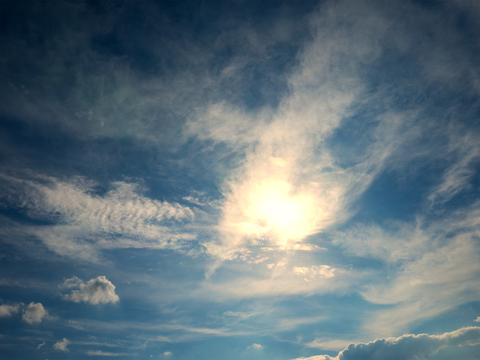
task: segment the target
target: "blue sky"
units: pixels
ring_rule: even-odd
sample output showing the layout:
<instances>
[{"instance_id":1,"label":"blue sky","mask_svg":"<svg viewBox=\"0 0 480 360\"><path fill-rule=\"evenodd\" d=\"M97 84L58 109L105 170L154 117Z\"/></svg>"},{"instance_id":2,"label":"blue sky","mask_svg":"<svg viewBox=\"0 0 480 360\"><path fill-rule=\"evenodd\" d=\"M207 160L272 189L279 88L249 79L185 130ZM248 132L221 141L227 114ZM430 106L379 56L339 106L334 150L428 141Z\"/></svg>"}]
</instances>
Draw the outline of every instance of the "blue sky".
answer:
<instances>
[{"instance_id":1,"label":"blue sky","mask_svg":"<svg viewBox=\"0 0 480 360\"><path fill-rule=\"evenodd\" d=\"M480 42L480 4L476 1L338 1L95 1L65 2L1 1L0 6L0 347L1 359L152 359L354 360L477 359L480 352Z\"/></svg>"}]
</instances>

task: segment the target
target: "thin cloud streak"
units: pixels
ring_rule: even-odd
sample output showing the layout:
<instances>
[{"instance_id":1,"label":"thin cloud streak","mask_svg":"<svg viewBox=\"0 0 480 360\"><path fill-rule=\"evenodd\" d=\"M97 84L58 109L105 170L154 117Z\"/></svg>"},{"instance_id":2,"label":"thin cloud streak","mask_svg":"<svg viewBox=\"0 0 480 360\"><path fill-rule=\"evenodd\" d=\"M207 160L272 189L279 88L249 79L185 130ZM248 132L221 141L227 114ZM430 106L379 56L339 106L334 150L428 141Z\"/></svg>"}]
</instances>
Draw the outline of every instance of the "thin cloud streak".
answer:
<instances>
[{"instance_id":1,"label":"thin cloud streak","mask_svg":"<svg viewBox=\"0 0 480 360\"><path fill-rule=\"evenodd\" d=\"M41 238L48 247L59 254L94 262L99 260L98 249L104 248L129 247L178 248L177 241L194 239L194 235L172 231L176 224L193 219L194 214L188 207L150 199L142 195L137 184L118 182L112 184L112 188L103 196L93 195L95 184L79 178L67 182L47 177L41 177L37 180L21 180L3 175L2 179L8 190L8 198L4 200L26 212L30 217L55 222L55 225L38 227L30 226L23 230Z\"/></svg>"}]
</instances>

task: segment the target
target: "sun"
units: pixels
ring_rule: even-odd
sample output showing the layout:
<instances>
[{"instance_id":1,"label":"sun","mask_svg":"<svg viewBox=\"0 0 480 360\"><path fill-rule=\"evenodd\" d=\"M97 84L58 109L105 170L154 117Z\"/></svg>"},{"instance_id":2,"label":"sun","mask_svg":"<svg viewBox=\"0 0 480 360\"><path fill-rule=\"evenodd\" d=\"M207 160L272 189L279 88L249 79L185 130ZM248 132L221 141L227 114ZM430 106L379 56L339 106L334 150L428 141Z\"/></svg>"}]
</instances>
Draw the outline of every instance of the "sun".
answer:
<instances>
[{"instance_id":1,"label":"sun","mask_svg":"<svg viewBox=\"0 0 480 360\"><path fill-rule=\"evenodd\" d=\"M294 192L291 185L286 181L270 179L249 184L249 188L244 191L242 197L237 204L242 215L242 221L237 222L237 230L248 236L270 239L285 247L290 243L295 243L314 232L316 222L320 209L315 206L313 198L306 193L302 192Z\"/></svg>"}]
</instances>

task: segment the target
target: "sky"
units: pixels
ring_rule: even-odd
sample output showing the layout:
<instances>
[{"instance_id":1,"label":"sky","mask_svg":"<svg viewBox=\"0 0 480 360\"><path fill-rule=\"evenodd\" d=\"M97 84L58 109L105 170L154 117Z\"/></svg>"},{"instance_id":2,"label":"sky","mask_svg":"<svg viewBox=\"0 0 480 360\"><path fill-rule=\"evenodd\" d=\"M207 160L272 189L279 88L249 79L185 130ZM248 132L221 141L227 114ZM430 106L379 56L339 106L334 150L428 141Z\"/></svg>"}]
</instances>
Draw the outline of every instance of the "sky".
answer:
<instances>
[{"instance_id":1,"label":"sky","mask_svg":"<svg viewBox=\"0 0 480 360\"><path fill-rule=\"evenodd\" d=\"M325 360L477 360L480 349L480 2L472 0L177 1L0 1L0 359L4 359Z\"/></svg>"}]
</instances>

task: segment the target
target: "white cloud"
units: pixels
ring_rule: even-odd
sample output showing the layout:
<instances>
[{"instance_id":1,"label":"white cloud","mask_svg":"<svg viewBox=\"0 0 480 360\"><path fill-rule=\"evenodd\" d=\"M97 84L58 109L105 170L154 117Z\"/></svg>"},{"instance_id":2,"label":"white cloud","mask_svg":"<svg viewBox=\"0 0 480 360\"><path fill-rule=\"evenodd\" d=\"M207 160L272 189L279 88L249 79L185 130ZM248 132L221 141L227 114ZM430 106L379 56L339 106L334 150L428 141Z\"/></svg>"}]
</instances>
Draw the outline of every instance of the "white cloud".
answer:
<instances>
[{"instance_id":1,"label":"white cloud","mask_svg":"<svg viewBox=\"0 0 480 360\"><path fill-rule=\"evenodd\" d=\"M21 180L0 174L3 185L7 187L8 202L24 209L31 218L45 219L56 222L55 226L32 227L28 228L29 232L41 238L50 249L60 254L89 261L99 261L98 248L113 248L143 247L152 248L178 248L181 241L194 239L194 235L180 231L180 225L193 219L194 215L190 208L173 203L151 199L142 195L142 190L138 184L121 182L111 183L112 189L102 196L94 194L95 184L82 178L75 178L68 181L61 181L55 178L38 176L33 180Z\"/></svg>"},{"instance_id":2,"label":"white cloud","mask_svg":"<svg viewBox=\"0 0 480 360\"><path fill-rule=\"evenodd\" d=\"M172 356L173 355L172 352L168 351L167 351L162 354L165 356Z\"/></svg>"},{"instance_id":3,"label":"white cloud","mask_svg":"<svg viewBox=\"0 0 480 360\"><path fill-rule=\"evenodd\" d=\"M335 276L334 272L335 272L336 269L328 265L315 265L309 268L307 267L294 267L293 269L295 273L301 276L307 277L311 278L317 276L325 278L330 278Z\"/></svg>"},{"instance_id":4,"label":"white cloud","mask_svg":"<svg viewBox=\"0 0 480 360\"><path fill-rule=\"evenodd\" d=\"M324 350L341 350L343 349L347 346L353 342L351 341L350 341L342 339L320 338L316 338L316 339L312 341L305 344L307 346L313 348L320 348Z\"/></svg>"},{"instance_id":5,"label":"white cloud","mask_svg":"<svg viewBox=\"0 0 480 360\"><path fill-rule=\"evenodd\" d=\"M67 288L73 288L78 287L82 284L84 284L84 281L75 276L74 277L67 279L65 279L64 283L60 285L60 287Z\"/></svg>"},{"instance_id":6,"label":"white cloud","mask_svg":"<svg viewBox=\"0 0 480 360\"><path fill-rule=\"evenodd\" d=\"M262 345L257 343L253 343L252 345L248 346L248 348L259 350L262 350L263 348L263 346Z\"/></svg>"},{"instance_id":7,"label":"white cloud","mask_svg":"<svg viewBox=\"0 0 480 360\"><path fill-rule=\"evenodd\" d=\"M474 164L480 160L480 148L477 141L479 134L471 131L464 135L455 133L450 135L450 141L453 143L448 147L447 152L454 156L455 160L451 166L447 169L443 175L441 183L435 188L429 196L429 200L435 205L441 204L448 201L453 198L456 194L469 187L470 180L475 173Z\"/></svg>"},{"instance_id":8,"label":"white cloud","mask_svg":"<svg viewBox=\"0 0 480 360\"><path fill-rule=\"evenodd\" d=\"M413 224L405 222L390 222L388 230L377 226L365 226L357 224L342 232L337 231L333 235L333 243L342 247L344 252L348 255L380 260L383 265L378 271L372 271L365 280L360 291L364 299L373 303L391 305L387 308L371 312L362 327L362 333L368 333L371 337L394 336L407 332L411 322L435 316L468 302L477 301L479 297L480 261L476 240L480 216L480 202L460 210L446 211L437 219L427 216L418 216Z\"/></svg>"},{"instance_id":9,"label":"white cloud","mask_svg":"<svg viewBox=\"0 0 480 360\"><path fill-rule=\"evenodd\" d=\"M480 322L480 316L478 317L473 321L477 322Z\"/></svg>"},{"instance_id":10,"label":"white cloud","mask_svg":"<svg viewBox=\"0 0 480 360\"><path fill-rule=\"evenodd\" d=\"M70 344L70 341L68 339L64 338L60 341L59 341L52 346L57 350L67 352L70 350L66 347Z\"/></svg>"},{"instance_id":11,"label":"white cloud","mask_svg":"<svg viewBox=\"0 0 480 360\"><path fill-rule=\"evenodd\" d=\"M37 347L37 349L39 349L45 345L46 343L47 342L44 342L40 343Z\"/></svg>"},{"instance_id":12,"label":"white cloud","mask_svg":"<svg viewBox=\"0 0 480 360\"><path fill-rule=\"evenodd\" d=\"M207 245L207 252L225 259L232 259L246 253L241 250L262 241L263 246L292 250L308 236L329 229L336 224L343 223L354 214L353 204L366 189L401 143L410 139L407 125L416 119L415 114L400 114L387 111L371 122L372 128L370 140L361 151L354 152L346 162L329 148L328 141L339 127L357 126L347 122L353 107L364 100L364 85L357 64L373 62L380 54L379 45L390 22L369 5L356 7L358 13L353 13L348 2L327 2L321 9L321 16L317 13L311 19L313 39L298 56L299 65L289 76L289 94L281 100L277 108L256 112L243 111L222 102L213 104L190 128L198 138L224 142L243 149L242 160L222 187L224 198L218 243ZM346 22L349 28L348 35L344 30Z\"/></svg>"},{"instance_id":13,"label":"white cloud","mask_svg":"<svg viewBox=\"0 0 480 360\"><path fill-rule=\"evenodd\" d=\"M76 302L87 302L94 305L99 304L114 303L120 300L115 291L115 286L104 276L99 276L90 280L86 283L75 277L64 281L69 287L73 283L78 284L79 290L73 290L71 294L65 296L66 299Z\"/></svg>"},{"instance_id":14,"label":"white cloud","mask_svg":"<svg viewBox=\"0 0 480 360\"><path fill-rule=\"evenodd\" d=\"M22 316L22 319L29 324L40 323L45 316L47 315L47 311L46 311L41 303L37 303L31 302L27 307Z\"/></svg>"},{"instance_id":15,"label":"white cloud","mask_svg":"<svg viewBox=\"0 0 480 360\"><path fill-rule=\"evenodd\" d=\"M14 314L18 313L19 309L19 304L17 304L12 306L8 305L0 305L0 317L8 317Z\"/></svg>"},{"instance_id":16,"label":"white cloud","mask_svg":"<svg viewBox=\"0 0 480 360\"><path fill-rule=\"evenodd\" d=\"M424 334L416 335L408 334L395 338L378 339L368 343L351 344L343 350L335 357L331 357L327 355L319 355L306 358L298 358L294 360L354 360L359 358L373 360L382 360L386 359L399 360L412 360L422 358L426 358L436 353L443 348L456 346L475 345L480 344L480 327L468 327L438 335L432 335Z\"/></svg>"},{"instance_id":17,"label":"white cloud","mask_svg":"<svg viewBox=\"0 0 480 360\"><path fill-rule=\"evenodd\" d=\"M110 352L106 352L99 350L88 350L86 353L87 355L92 356L124 356L133 355L135 354L127 353L120 353Z\"/></svg>"}]
</instances>

